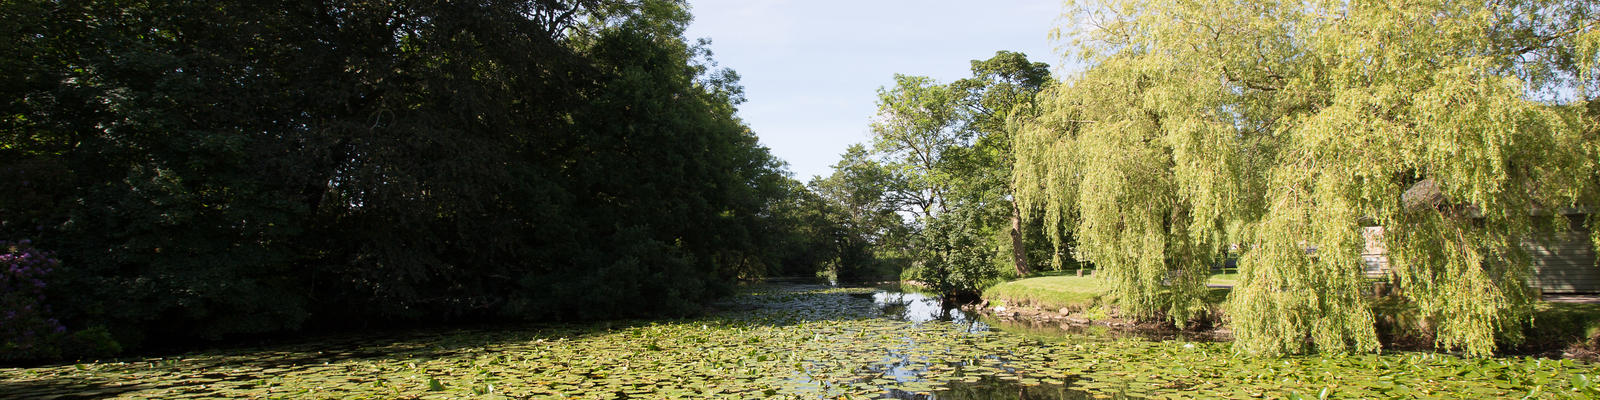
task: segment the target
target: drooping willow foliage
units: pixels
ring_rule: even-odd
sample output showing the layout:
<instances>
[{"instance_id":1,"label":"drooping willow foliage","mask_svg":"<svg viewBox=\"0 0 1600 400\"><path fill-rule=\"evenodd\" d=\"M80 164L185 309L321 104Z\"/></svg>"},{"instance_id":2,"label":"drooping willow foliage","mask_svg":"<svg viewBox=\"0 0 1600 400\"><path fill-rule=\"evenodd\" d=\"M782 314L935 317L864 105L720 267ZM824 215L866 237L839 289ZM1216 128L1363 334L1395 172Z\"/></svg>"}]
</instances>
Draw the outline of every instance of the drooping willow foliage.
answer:
<instances>
[{"instance_id":1,"label":"drooping willow foliage","mask_svg":"<svg viewBox=\"0 0 1600 400\"><path fill-rule=\"evenodd\" d=\"M1480 355L1494 351L1497 338L1516 341L1530 313L1528 244L1565 228L1567 211L1594 209L1595 197L1597 52L1600 47L1600 6L1586 1L1273 2L1247 1L1120 1L1070 6L1078 30L1068 32L1088 69L1044 95L1042 117L1025 122L1016 140L1018 200L1029 207L1042 207L1046 226L1074 225L1080 256L1099 265L1122 312L1144 317L1165 316L1181 324L1196 308L1207 270L1234 248L1240 253L1241 278L1226 306L1240 353L1267 355L1311 351L1372 351L1379 348L1362 257L1364 227L1380 226L1400 292L1432 327L1438 346Z\"/></svg>"}]
</instances>

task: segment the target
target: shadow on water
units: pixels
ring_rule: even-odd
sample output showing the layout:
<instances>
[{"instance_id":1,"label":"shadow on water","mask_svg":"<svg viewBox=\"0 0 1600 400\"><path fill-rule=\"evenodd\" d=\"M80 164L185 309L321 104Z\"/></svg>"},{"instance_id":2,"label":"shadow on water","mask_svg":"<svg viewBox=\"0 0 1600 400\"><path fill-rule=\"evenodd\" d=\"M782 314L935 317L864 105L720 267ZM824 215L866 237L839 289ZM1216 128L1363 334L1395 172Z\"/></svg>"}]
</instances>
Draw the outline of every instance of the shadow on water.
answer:
<instances>
[{"instance_id":1,"label":"shadow on water","mask_svg":"<svg viewBox=\"0 0 1600 400\"><path fill-rule=\"evenodd\" d=\"M58 400L81 400L114 398L126 393L147 389L147 385L109 383L111 382L88 383L73 379L60 378L12 382L0 382L0 398L46 398Z\"/></svg>"},{"instance_id":2,"label":"shadow on water","mask_svg":"<svg viewBox=\"0 0 1600 400\"><path fill-rule=\"evenodd\" d=\"M641 322L579 325L505 325L493 327L457 328L431 328L365 333L341 333L257 346L247 346L142 358L128 358L85 364L69 364L32 368L34 374L15 374L19 369L0 369L0 399L49 399L53 400L118 398L128 396L164 399L173 392L196 395L200 398L257 397L217 394L218 389L250 391L274 378L302 373L315 374L333 365L355 362L444 359L453 357L472 358L491 352L494 346L541 339L572 338L598 334L617 327L638 326ZM151 397L151 392L164 394Z\"/></svg>"}]
</instances>

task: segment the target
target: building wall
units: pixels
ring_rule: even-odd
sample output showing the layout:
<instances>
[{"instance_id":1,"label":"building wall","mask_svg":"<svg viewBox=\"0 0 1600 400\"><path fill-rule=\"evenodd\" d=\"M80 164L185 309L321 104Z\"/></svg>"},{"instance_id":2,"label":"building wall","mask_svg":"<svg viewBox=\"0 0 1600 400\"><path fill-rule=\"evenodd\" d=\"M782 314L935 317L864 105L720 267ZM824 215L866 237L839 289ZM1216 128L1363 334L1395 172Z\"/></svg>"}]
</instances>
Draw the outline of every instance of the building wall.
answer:
<instances>
[{"instance_id":1,"label":"building wall","mask_svg":"<svg viewBox=\"0 0 1600 400\"><path fill-rule=\"evenodd\" d=\"M1365 241L1362 257L1365 265L1365 273L1368 279L1379 279L1386 278L1389 274L1389 262L1386 249L1382 240L1384 228L1379 226L1362 227L1362 235Z\"/></svg>"},{"instance_id":2,"label":"building wall","mask_svg":"<svg viewBox=\"0 0 1600 400\"><path fill-rule=\"evenodd\" d=\"M1558 235L1552 243L1542 244L1531 241L1527 243L1533 263L1534 275L1531 283L1546 293L1600 293L1600 266L1596 266L1596 255L1587 230L1575 230Z\"/></svg>"},{"instance_id":3,"label":"building wall","mask_svg":"<svg viewBox=\"0 0 1600 400\"><path fill-rule=\"evenodd\" d=\"M1600 293L1600 265L1596 265L1596 253L1589 236L1589 231L1581 225L1582 215L1573 215L1573 230L1559 235L1551 242L1545 243L1529 240L1524 242L1528 247L1532 260L1533 276L1528 283L1546 293ZM1363 258L1367 265L1366 273L1369 278L1380 279L1388 276L1390 271L1387 251L1382 243L1383 227L1365 227L1362 234L1366 241Z\"/></svg>"}]
</instances>

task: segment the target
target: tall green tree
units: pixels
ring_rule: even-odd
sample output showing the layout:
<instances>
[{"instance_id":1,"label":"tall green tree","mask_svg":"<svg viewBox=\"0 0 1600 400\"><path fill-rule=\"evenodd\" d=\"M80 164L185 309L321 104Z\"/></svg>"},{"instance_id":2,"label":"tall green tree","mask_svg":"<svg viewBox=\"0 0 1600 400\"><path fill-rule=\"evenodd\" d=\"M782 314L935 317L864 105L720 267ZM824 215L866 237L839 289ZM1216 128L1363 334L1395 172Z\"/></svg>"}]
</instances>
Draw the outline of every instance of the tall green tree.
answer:
<instances>
[{"instance_id":1,"label":"tall green tree","mask_svg":"<svg viewBox=\"0 0 1600 400\"><path fill-rule=\"evenodd\" d=\"M872 150L886 161L884 165L907 183L895 188L906 193L895 193L902 207L919 218L932 218L941 212L948 211L949 201L948 196L957 177L944 168L948 163L946 153L969 145L973 139L971 132L959 129L962 93L926 77L900 75L896 74L893 88L879 88L878 115L871 126L873 133Z\"/></svg>"},{"instance_id":2,"label":"tall green tree","mask_svg":"<svg viewBox=\"0 0 1600 400\"><path fill-rule=\"evenodd\" d=\"M1137 316L1163 312L1180 323L1193 311L1206 268L1223 256L1229 243L1240 244L1242 276L1227 305L1239 353L1274 354L1309 351L1371 351L1379 348L1362 273L1362 227L1380 224L1402 295L1434 323L1437 345L1482 356L1496 349L1496 337L1516 341L1529 313L1528 255L1522 241L1565 229L1565 219L1550 211L1595 204L1583 196L1595 183L1593 120L1597 34L1596 6L1588 1L1536 1L1348 2L1111 2L1080 5L1072 13L1091 27L1074 36L1090 69L1046 97L1046 110L1018 139L1017 181L1038 183L1020 193L1024 203L1043 205L1050 220L1074 221L1082 255L1108 272L1119 306Z\"/></svg>"},{"instance_id":3,"label":"tall green tree","mask_svg":"<svg viewBox=\"0 0 1600 400\"><path fill-rule=\"evenodd\" d=\"M851 225L859 231L868 233L873 242L885 246L894 246L905 221L896 213L908 210L908 205L921 209L923 199L916 196L917 192L903 173L875 159L863 145L853 144L847 148L840 161L833 166L834 173L827 178L814 180L811 184L812 189L829 201L842 207Z\"/></svg>"},{"instance_id":4,"label":"tall green tree","mask_svg":"<svg viewBox=\"0 0 1600 400\"><path fill-rule=\"evenodd\" d=\"M833 210L834 220L841 226L838 235L841 260L856 260L838 265L840 270L858 270L871 267L867 264L888 264L896 270L903 269L898 263L914 250L912 241L916 227L906 223L901 214L909 204L915 204L917 191L912 188L904 175L875 159L865 146L852 144L833 167L834 172L829 177L813 179L808 187ZM869 256L871 261L858 256ZM844 258L850 254L858 257Z\"/></svg>"},{"instance_id":5,"label":"tall green tree","mask_svg":"<svg viewBox=\"0 0 1600 400\"><path fill-rule=\"evenodd\" d=\"M1033 98L1049 81L1048 65L1029 61L1022 53L1002 51L990 59L972 61L973 77L943 84L926 77L896 75L896 86L879 90L879 112L872 126L874 134L872 153L901 185L888 186L886 194L907 214L915 217L922 236L919 260L925 267L923 281L936 282L955 276L982 277L959 279L966 283L950 287L969 293L996 276L992 260L996 253L961 247L973 244L983 249L1008 248L1011 268L1020 276L1030 272L1026 231L1012 193L1010 147L1017 125L1011 122L1034 112ZM990 238L1002 230L1009 239L1001 243ZM979 257L959 260L949 257ZM952 276L951 271L966 271Z\"/></svg>"},{"instance_id":6,"label":"tall green tree","mask_svg":"<svg viewBox=\"0 0 1600 400\"><path fill-rule=\"evenodd\" d=\"M1022 216L1023 210L1017 204L1012 183L1012 143L1020 125L1016 122L1031 119L1037 112L1034 96L1052 81L1047 63L1029 61L1025 54L1001 50L991 59L971 61L972 78L965 78L952 83L952 88L966 93L963 128L975 134L976 138L966 155L969 166L962 168L965 183L963 191L977 196L993 210L996 204L1006 204L1002 209L1009 221L1007 233L1014 272L1021 277L1031 272L1028 254L1027 231ZM1059 267L1061 260L1054 256L1051 261Z\"/></svg>"},{"instance_id":7,"label":"tall green tree","mask_svg":"<svg viewBox=\"0 0 1600 400\"><path fill-rule=\"evenodd\" d=\"M63 264L51 274L50 297L68 329L104 325L130 346L144 337L178 340L294 331L309 326L495 319L595 318L694 312L738 278L762 275L771 255L763 248L779 234L763 231L793 180L734 113L743 96L735 72L712 69L705 47L682 37L691 15L682 0L503 1L478 3L333 0L284 4L237 1L16 1L0 6L5 74L0 79L0 189L19 196L0 196L0 238L27 238L58 253Z\"/></svg>"}]
</instances>

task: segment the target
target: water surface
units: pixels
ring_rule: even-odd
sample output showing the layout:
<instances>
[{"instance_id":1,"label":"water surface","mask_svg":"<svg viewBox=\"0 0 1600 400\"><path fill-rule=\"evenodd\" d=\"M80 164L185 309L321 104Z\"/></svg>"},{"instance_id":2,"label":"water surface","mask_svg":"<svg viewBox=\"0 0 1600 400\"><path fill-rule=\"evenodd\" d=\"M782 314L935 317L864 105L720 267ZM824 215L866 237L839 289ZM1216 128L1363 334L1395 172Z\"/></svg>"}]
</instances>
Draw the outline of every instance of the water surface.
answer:
<instances>
[{"instance_id":1,"label":"water surface","mask_svg":"<svg viewBox=\"0 0 1600 400\"><path fill-rule=\"evenodd\" d=\"M515 328L436 330L332 336L302 343L210 351L176 356L0 370L0 398L535 398L729 398L1064 399L1132 397L1273 398L1326 394L1334 398L1439 398L1488 397L1589 398L1600 395L1589 382L1600 381L1600 371L1593 365L1561 360L1506 358L1471 360L1431 353L1245 359L1233 357L1226 343L1120 337L1014 326L986 320L947 306L926 295L877 289L788 283L753 287L715 307L721 312L695 319L520 326Z\"/></svg>"}]
</instances>

